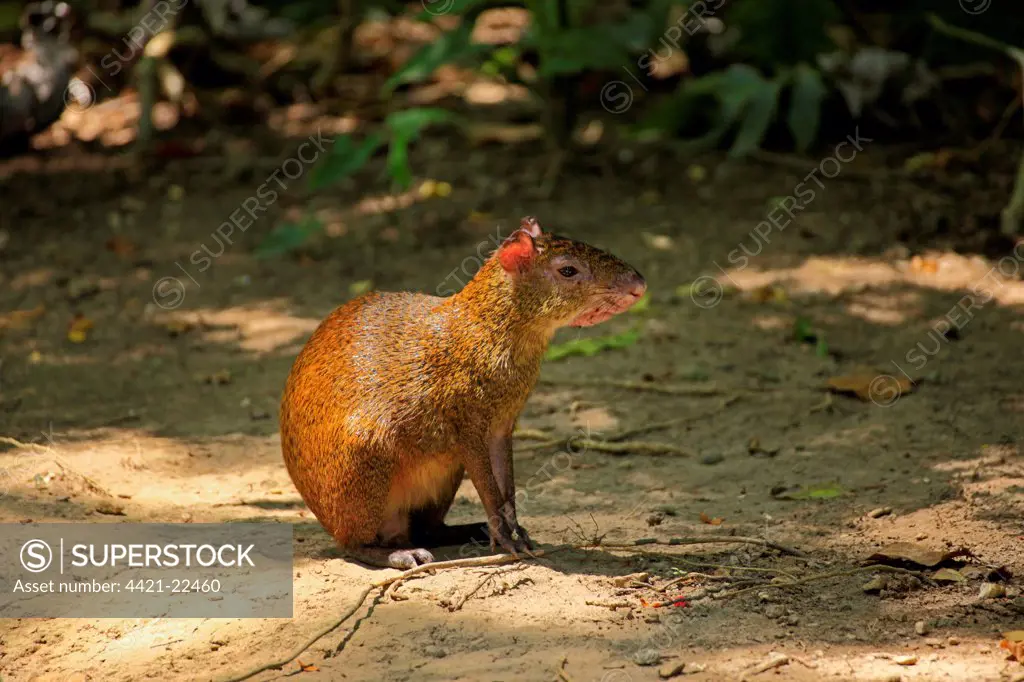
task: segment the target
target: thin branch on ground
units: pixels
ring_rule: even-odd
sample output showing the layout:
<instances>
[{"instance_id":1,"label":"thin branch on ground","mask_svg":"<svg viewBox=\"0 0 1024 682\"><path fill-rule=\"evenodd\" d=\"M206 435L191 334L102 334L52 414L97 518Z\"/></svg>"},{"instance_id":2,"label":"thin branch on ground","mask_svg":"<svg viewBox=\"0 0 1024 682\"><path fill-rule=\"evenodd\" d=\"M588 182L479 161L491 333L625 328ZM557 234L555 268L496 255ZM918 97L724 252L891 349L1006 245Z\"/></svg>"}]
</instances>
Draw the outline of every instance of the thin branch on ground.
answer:
<instances>
[{"instance_id":1,"label":"thin branch on ground","mask_svg":"<svg viewBox=\"0 0 1024 682\"><path fill-rule=\"evenodd\" d=\"M525 560L531 557L508 554L501 554L492 556L468 558L423 564L368 586L360 593L355 602L342 616L319 630L292 653L283 658L259 666L237 676L225 678L222 682L241 682L265 671L280 669L298 657L319 640L342 625L346 621L361 607L372 591L379 590L376 600L382 598L386 589L422 573L456 568L486 566L496 566ZM557 546L551 549L533 551L533 558L545 556L572 546ZM347 642L349 635L342 642ZM343 644L338 647L343 648Z\"/></svg>"},{"instance_id":2,"label":"thin branch on ground","mask_svg":"<svg viewBox=\"0 0 1024 682\"><path fill-rule=\"evenodd\" d=\"M631 549L653 544L658 545L673 546L712 543L728 543L756 545L773 549L795 557L807 558L807 554L800 550L793 548L761 538L738 536L696 536L694 537L679 537L662 540L654 538L647 538L636 540L630 543L603 543L599 546L604 548Z\"/></svg>"},{"instance_id":3,"label":"thin branch on ground","mask_svg":"<svg viewBox=\"0 0 1024 682\"><path fill-rule=\"evenodd\" d=\"M869 565L845 570L828 572L814 575L788 582L773 582L733 591L720 593L716 597L716 599L730 598L756 590L772 588L787 588L836 577L843 577L865 572L878 571L904 574L913 576L924 582L930 582L929 578L921 572L896 567L881 565Z\"/></svg>"},{"instance_id":4,"label":"thin branch on ground","mask_svg":"<svg viewBox=\"0 0 1024 682\"><path fill-rule=\"evenodd\" d=\"M455 603L448 608L450 612L461 610L465 603L486 585L498 577L510 573L522 570L526 567L525 566L515 566L508 568L500 569L496 571L488 573L478 583L475 587L468 591Z\"/></svg>"},{"instance_id":5,"label":"thin branch on ground","mask_svg":"<svg viewBox=\"0 0 1024 682\"><path fill-rule=\"evenodd\" d=\"M542 378L537 382L545 385L579 387L593 387L616 388L626 390L643 391L669 395L691 396L698 397L720 395L723 391L713 384L698 385L692 387L669 385L650 382L619 380L604 380L558 379Z\"/></svg>"},{"instance_id":6,"label":"thin branch on ground","mask_svg":"<svg viewBox=\"0 0 1024 682\"><path fill-rule=\"evenodd\" d=\"M622 441L628 438L649 433L653 431L661 430L708 418L722 411L730 405L740 399L740 395L733 395L724 399L713 409L694 415L690 415L660 422L656 422L625 430L610 436L605 440L612 442Z\"/></svg>"}]
</instances>

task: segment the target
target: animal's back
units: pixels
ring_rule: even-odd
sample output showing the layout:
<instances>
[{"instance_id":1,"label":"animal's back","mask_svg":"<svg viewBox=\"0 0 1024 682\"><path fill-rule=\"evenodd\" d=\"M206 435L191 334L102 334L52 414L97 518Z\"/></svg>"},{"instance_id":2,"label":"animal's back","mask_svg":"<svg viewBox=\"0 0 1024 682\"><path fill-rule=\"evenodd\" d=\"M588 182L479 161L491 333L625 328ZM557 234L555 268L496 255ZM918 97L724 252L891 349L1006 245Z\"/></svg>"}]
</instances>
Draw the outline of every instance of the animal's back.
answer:
<instances>
[{"instance_id":1,"label":"animal's back","mask_svg":"<svg viewBox=\"0 0 1024 682\"><path fill-rule=\"evenodd\" d=\"M375 292L353 300L332 312L314 332L293 365L282 400L280 418L283 455L288 471L314 514L331 518L341 517L339 506L359 493L351 485L389 488L396 458L413 455L408 439L420 422L416 418L430 408L428 354L443 338L443 317L435 309L444 299L420 294ZM351 531L341 528L328 528L336 537Z\"/></svg>"}]
</instances>

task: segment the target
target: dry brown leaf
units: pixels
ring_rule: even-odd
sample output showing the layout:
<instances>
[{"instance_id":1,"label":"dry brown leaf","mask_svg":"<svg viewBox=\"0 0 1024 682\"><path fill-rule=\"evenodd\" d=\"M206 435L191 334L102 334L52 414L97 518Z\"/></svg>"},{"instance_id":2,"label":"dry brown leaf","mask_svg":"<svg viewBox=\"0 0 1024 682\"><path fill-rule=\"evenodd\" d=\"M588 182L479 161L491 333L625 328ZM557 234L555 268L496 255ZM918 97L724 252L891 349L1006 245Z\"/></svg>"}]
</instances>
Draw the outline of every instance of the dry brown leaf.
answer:
<instances>
[{"instance_id":1,"label":"dry brown leaf","mask_svg":"<svg viewBox=\"0 0 1024 682\"><path fill-rule=\"evenodd\" d=\"M24 329L29 326L29 323L42 315L45 311L45 307L41 304L34 308L27 310L16 310L0 315L0 330L5 329Z\"/></svg>"},{"instance_id":2,"label":"dry brown leaf","mask_svg":"<svg viewBox=\"0 0 1024 682\"><path fill-rule=\"evenodd\" d=\"M117 516L126 516L122 506L108 502L101 502L96 506L95 511L101 514Z\"/></svg>"},{"instance_id":3,"label":"dry brown leaf","mask_svg":"<svg viewBox=\"0 0 1024 682\"><path fill-rule=\"evenodd\" d=\"M298 659L298 664L300 668L300 672L318 672L319 668L314 664L306 664L299 660Z\"/></svg>"},{"instance_id":4,"label":"dry brown leaf","mask_svg":"<svg viewBox=\"0 0 1024 682\"><path fill-rule=\"evenodd\" d=\"M749 295L751 300L758 303L785 303L788 299L785 290L780 286L769 284L754 290Z\"/></svg>"},{"instance_id":5,"label":"dry brown leaf","mask_svg":"<svg viewBox=\"0 0 1024 682\"><path fill-rule=\"evenodd\" d=\"M126 257L130 257L136 252L137 248L135 244L123 236L116 235L107 240L106 245L107 250L111 251L119 256Z\"/></svg>"},{"instance_id":6,"label":"dry brown leaf","mask_svg":"<svg viewBox=\"0 0 1024 682\"><path fill-rule=\"evenodd\" d=\"M540 124L502 124L478 123L467 127L467 134L473 144L483 144L493 142L511 144L540 139L544 137L544 127Z\"/></svg>"},{"instance_id":7,"label":"dry brown leaf","mask_svg":"<svg viewBox=\"0 0 1024 682\"><path fill-rule=\"evenodd\" d=\"M1020 663L1024 664L1024 631L1013 631L1005 633L1005 638L1000 641L999 647L1008 650L1012 658Z\"/></svg>"},{"instance_id":8,"label":"dry brown leaf","mask_svg":"<svg viewBox=\"0 0 1024 682\"><path fill-rule=\"evenodd\" d=\"M875 402L879 404L890 404L901 395L912 392L914 388L914 383L904 377L897 377L885 374L855 374L828 378L827 387L833 392L841 394L852 394L865 401Z\"/></svg>"},{"instance_id":9,"label":"dry brown leaf","mask_svg":"<svg viewBox=\"0 0 1024 682\"><path fill-rule=\"evenodd\" d=\"M699 516L701 522L705 524L714 525L721 525L724 521L724 519L717 517L712 518L702 511Z\"/></svg>"},{"instance_id":10,"label":"dry brown leaf","mask_svg":"<svg viewBox=\"0 0 1024 682\"><path fill-rule=\"evenodd\" d=\"M925 258L919 255L912 256L910 263L910 269L914 272L925 274L933 274L937 272L939 267L937 259L931 258Z\"/></svg>"},{"instance_id":11,"label":"dry brown leaf","mask_svg":"<svg viewBox=\"0 0 1024 682\"><path fill-rule=\"evenodd\" d=\"M911 543L895 543L885 547L881 550L868 557L867 561L889 565L899 563L908 563L931 568L939 565L954 558L971 556L971 552L964 548L946 552L932 550L924 546Z\"/></svg>"},{"instance_id":12,"label":"dry brown leaf","mask_svg":"<svg viewBox=\"0 0 1024 682\"><path fill-rule=\"evenodd\" d=\"M74 343L81 343L85 341L88 335L88 332L92 329L94 325L93 321L80 314L76 314L68 328L67 336L68 340Z\"/></svg>"}]
</instances>

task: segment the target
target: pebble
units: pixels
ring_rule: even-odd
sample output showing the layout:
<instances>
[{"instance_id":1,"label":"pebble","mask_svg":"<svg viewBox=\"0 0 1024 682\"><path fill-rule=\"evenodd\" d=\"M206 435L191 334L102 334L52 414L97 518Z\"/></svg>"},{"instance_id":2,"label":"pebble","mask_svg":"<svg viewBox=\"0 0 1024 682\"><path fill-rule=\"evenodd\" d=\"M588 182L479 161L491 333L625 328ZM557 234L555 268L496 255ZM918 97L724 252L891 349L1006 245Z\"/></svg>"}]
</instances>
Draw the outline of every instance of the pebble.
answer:
<instances>
[{"instance_id":1,"label":"pebble","mask_svg":"<svg viewBox=\"0 0 1024 682\"><path fill-rule=\"evenodd\" d=\"M653 649L643 649L635 653L632 660L639 666L651 666L660 662L661 656L657 650Z\"/></svg>"},{"instance_id":2,"label":"pebble","mask_svg":"<svg viewBox=\"0 0 1024 682\"><path fill-rule=\"evenodd\" d=\"M435 658L443 658L447 656L447 651L440 646L432 645L428 645L424 647L423 652L426 655Z\"/></svg>"},{"instance_id":3,"label":"pebble","mask_svg":"<svg viewBox=\"0 0 1024 682\"><path fill-rule=\"evenodd\" d=\"M989 583L983 583L979 591L979 599L993 599L1003 597L1006 595L1006 591L1003 585L996 583Z\"/></svg>"},{"instance_id":4,"label":"pebble","mask_svg":"<svg viewBox=\"0 0 1024 682\"><path fill-rule=\"evenodd\" d=\"M951 646L955 646L959 645L961 640L957 637L953 636L950 636L947 640L947 644Z\"/></svg>"},{"instance_id":5,"label":"pebble","mask_svg":"<svg viewBox=\"0 0 1024 682\"><path fill-rule=\"evenodd\" d=\"M863 585L861 589L866 593L872 593L879 592L887 586L888 582L885 576L877 576L867 583Z\"/></svg>"},{"instance_id":6,"label":"pebble","mask_svg":"<svg viewBox=\"0 0 1024 682\"><path fill-rule=\"evenodd\" d=\"M724 461L724 456L720 453L710 453L703 456L699 460L701 464L706 465L714 465Z\"/></svg>"},{"instance_id":7,"label":"pebble","mask_svg":"<svg viewBox=\"0 0 1024 682\"><path fill-rule=\"evenodd\" d=\"M783 617L786 611L784 607L778 604L770 604L764 608L764 615L769 618L776 619Z\"/></svg>"},{"instance_id":8,"label":"pebble","mask_svg":"<svg viewBox=\"0 0 1024 682\"><path fill-rule=\"evenodd\" d=\"M921 620L916 622L914 626L915 631L918 635L923 636L930 632L930 627L926 621Z\"/></svg>"},{"instance_id":9,"label":"pebble","mask_svg":"<svg viewBox=\"0 0 1024 682\"><path fill-rule=\"evenodd\" d=\"M660 668L658 673L660 678L664 679L668 679L676 676L682 674L686 666L686 662L680 662L678 663L667 663Z\"/></svg>"},{"instance_id":10,"label":"pebble","mask_svg":"<svg viewBox=\"0 0 1024 682\"><path fill-rule=\"evenodd\" d=\"M871 518L878 518L892 514L893 510L891 507L880 507L872 510L868 512L867 516Z\"/></svg>"}]
</instances>

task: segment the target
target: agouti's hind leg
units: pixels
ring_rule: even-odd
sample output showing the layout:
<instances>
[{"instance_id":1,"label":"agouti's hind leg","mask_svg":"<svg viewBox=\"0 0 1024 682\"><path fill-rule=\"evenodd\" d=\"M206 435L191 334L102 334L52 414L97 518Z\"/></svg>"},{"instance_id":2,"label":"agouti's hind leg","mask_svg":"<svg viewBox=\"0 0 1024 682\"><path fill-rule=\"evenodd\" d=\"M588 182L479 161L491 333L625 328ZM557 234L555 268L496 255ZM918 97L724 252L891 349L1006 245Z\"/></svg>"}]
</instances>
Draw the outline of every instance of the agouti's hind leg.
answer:
<instances>
[{"instance_id":1,"label":"agouti's hind leg","mask_svg":"<svg viewBox=\"0 0 1024 682\"><path fill-rule=\"evenodd\" d=\"M453 471L435 502L415 511L410 514L409 532L412 544L421 547L441 547L473 543L489 544L489 531L486 523L476 523L452 525L445 525L444 520L454 500L455 496L464 476L464 469L460 467Z\"/></svg>"}]
</instances>

